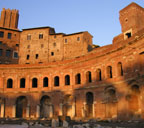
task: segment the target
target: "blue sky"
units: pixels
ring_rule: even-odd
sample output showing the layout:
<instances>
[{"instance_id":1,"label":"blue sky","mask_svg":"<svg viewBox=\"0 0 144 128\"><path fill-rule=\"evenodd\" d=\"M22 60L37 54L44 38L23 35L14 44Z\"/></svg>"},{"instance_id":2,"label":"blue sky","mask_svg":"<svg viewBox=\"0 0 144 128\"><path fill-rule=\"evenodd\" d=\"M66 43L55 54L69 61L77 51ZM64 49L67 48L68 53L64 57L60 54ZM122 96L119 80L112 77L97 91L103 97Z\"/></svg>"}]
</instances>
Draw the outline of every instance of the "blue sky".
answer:
<instances>
[{"instance_id":1,"label":"blue sky","mask_svg":"<svg viewBox=\"0 0 144 128\"><path fill-rule=\"evenodd\" d=\"M121 29L119 21L119 11L126 6L132 2L135 2L141 6L144 7L144 0L0 0L0 10L2 10L2 8L18 9L20 14L19 21L19 29L38 27L47 26L54 27L57 33L62 32L68 34L83 31L88 31L92 36L93 34L93 43L101 46L109 44L113 43L112 42L113 37L121 33Z\"/></svg>"}]
</instances>

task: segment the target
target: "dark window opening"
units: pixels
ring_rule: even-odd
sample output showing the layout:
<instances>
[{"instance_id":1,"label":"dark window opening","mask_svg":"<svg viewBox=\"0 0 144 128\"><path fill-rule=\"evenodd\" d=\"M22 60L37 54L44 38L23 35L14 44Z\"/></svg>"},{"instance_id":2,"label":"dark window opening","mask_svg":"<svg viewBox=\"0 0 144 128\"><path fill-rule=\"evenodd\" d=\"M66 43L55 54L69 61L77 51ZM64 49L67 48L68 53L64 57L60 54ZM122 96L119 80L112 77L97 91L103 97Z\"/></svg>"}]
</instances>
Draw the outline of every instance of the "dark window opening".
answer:
<instances>
[{"instance_id":1,"label":"dark window opening","mask_svg":"<svg viewBox=\"0 0 144 128\"><path fill-rule=\"evenodd\" d=\"M13 88L13 80L12 79L8 79L7 82L7 88Z\"/></svg>"},{"instance_id":2,"label":"dark window opening","mask_svg":"<svg viewBox=\"0 0 144 128\"><path fill-rule=\"evenodd\" d=\"M27 60L29 60L30 56L31 55L27 55Z\"/></svg>"},{"instance_id":3,"label":"dark window opening","mask_svg":"<svg viewBox=\"0 0 144 128\"><path fill-rule=\"evenodd\" d=\"M132 37L131 36L131 32L125 34L127 37L128 38Z\"/></svg>"},{"instance_id":4,"label":"dark window opening","mask_svg":"<svg viewBox=\"0 0 144 128\"><path fill-rule=\"evenodd\" d=\"M27 48L28 50L30 47L30 45L28 45Z\"/></svg>"},{"instance_id":5,"label":"dark window opening","mask_svg":"<svg viewBox=\"0 0 144 128\"><path fill-rule=\"evenodd\" d=\"M2 43L2 41L0 41L0 46Z\"/></svg>"},{"instance_id":6,"label":"dark window opening","mask_svg":"<svg viewBox=\"0 0 144 128\"><path fill-rule=\"evenodd\" d=\"M31 40L31 35L29 35L31 34L27 35L27 40Z\"/></svg>"},{"instance_id":7,"label":"dark window opening","mask_svg":"<svg viewBox=\"0 0 144 128\"><path fill-rule=\"evenodd\" d=\"M80 41L80 37L77 37L77 41Z\"/></svg>"},{"instance_id":8,"label":"dark window opening","mask_svg":"<svg viewBox=\"0 0 144 128\"><path fill-rule=\"evenodd\" d=\"M43 39L43 34L39 34L39 39Z\"/></svg>"},{"instance_id":9,"label":"dark window opening","mask_svg":"<svg viewBox=\"0 0 144 128\"><path fill-rule=\"evenodd\" d=\"M4 37L4 32L0 31L0 37Z\"/></svg>"},{"instance_id":10,"label":"dark window opening","mask_svg":"<svg viewBox=\"0 0 144 128\"><path fill-rule=\"evenodd\" d=\"M77 84L81 84L81 75L78 73L75 77L75 83Z\"/></svg>"},{"instance_id":11,"label":"dark window opening","mask_svg":"<svg viewBox=\"0 0 144 128\"><path fill-rule=\"evenodd\" d=\"M14 52L14 58L18 58L18 53L16 52Z\"/></svg>"},{"instance_id":12,"label":"dark window opening","mask_svg":"<svg viewBox=\"0 0 144 128\"><path fill-rule=\"evenodd\" d=\"M11 39L12 33L8 33L8 39Z\"/></svg>"},{"instance_id":13,"label":"dark window opening","mask_svg":"<svg viewBox=\"0 0 144 128\"><path fill-rule=\"evenodd\" d=\"M122 63L120 61L118 64L118 74L119 76L123 76L123 72Z\"/></svg>"},{"instance_id":14,"label":"dark window opening","mask_svg":"<svg viewBox=\"0 0 144 128\"><path fill-rule=\"evenodd\" d=\"M19 47L19 44L16 44L16 47Z\"/></svg>"},{"instance_id":15,"label":"dark window opening","mask_svg":"<svg viewBox=\"0 0 144 128\"><path fill-rule=\"evenodd\" d=\"M67 43L67 39L65 39L65 43Z\"/></svg>"},{"instance_id":16,"label":"dark window opening","mask_svg":"<svg viewBox=\"0 0 144 128\"><path fill-rule=\"evenodd\" d=\"M38 84L38 82L37 78L33 78L32 81L32 88L37 88Z\"/></svg>"},{"instance_id":17,"label":"dark window opening","mask_svg":"<svg viewBox=\"0 0 144 128\"><path fill-rule=\"evenodd\" d=\"M101 81L102 80L101 73L101 69L97 69L96 74L96 79L97 81Z\"/></svg>"},{"instance_id":18,"label":"dark window opening","mask_svg":"<svg viewBox=\"0 0 144 128\"><path fill-rule=\"evenodd\" d=\"M0 56L4 55L3 54L3 49L0 49Z\"/></svg>"},{"instance_id":19,"label":"dark window opening","mask_svg":"<svg viewBox=\"0 0 144 128\"><path fill-rule=\"evenodd\" d=\"M20 88L25 88L25 78L21 78L20 81Z\"/></svg>"},{"instance_id":20,"label":"dark window opening","mask_svg":"<svg viewBox=\"0 0 144 128\"><path fill-rule=\"evenodd\" d=\"M39 55L37 54L36 54L35 57L37 60Z\"/></svg>"},{"instance_id":21,"label":"dark window opening","mask_svg":"<svg viewBox=\"0 0 144 128\"><path fill-rule=\"evenodd\" d=\"M43 80L43 87L48 87L48 78L46 76Z\"/></svg>"},{"instance_id":22,"label":"dark window opening","mask_svg":"<svg viewBox=\"0 0 144 128\"><path fill-rule=\"evenodd\" d=\"M65 77L65 85L70 85L70 77L71 76L67 75Z\"/></svg>"},{"instance_id":23,"label":"dark window opening","mask_svg":"<svg viewBox=\"0 0 144 128\"><path fill-rule=\"evenodd\" d=\"M11 50L6 50L6 57L10 57L11 53Z\"/></svg>"},{"instance_id":24,"label":"dark window opening","mask_svg":"<svg viewBox=\"0 0 144 128\"><path fill-rule=\"evenodd\" d=\"M92 81L91 72L89 70L86 74L86 81L87 83L91 83Z\"/></svg>"},{"instance_id":25,"label":"dark window opening","mask_svg":"<svg viewBox=\"0 0 144 128\"><path fill-rule=\"evenodd\" d=\"M108 78L112 78L112 68L113 67L109 66L107 68L107 74Z\"/></svg>"},{"instance_id":26,"label":"dark window opening","mask_svg":"<svg viewBox=\"0 0 144 128\"><path fill-rule=\"evenodd\" d=\"M59 86L59 77L57 75L54 79L54 86Z\"/></svg>"},{"instance_id":27,"label":"dark window opening","mask_svg":"<svg viewBox=\"0 0 144 128\"><path fill-rule=\"evenodd\" d=\"M51 56L54 56L54 52L51 52Z\"/></svg>"}]
</instances>

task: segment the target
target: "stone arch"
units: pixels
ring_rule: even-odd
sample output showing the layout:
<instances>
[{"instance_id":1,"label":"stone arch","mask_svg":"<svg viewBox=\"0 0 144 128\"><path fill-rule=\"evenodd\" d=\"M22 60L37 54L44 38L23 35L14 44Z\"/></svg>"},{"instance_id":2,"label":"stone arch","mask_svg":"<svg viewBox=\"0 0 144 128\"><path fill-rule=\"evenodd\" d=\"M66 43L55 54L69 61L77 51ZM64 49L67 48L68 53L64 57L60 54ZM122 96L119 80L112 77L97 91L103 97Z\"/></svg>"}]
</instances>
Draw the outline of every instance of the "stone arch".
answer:
<instances>
[{"instance_id":1,"label":"stone arch","mask_svg":"<svg viewBox=\"0 0 144 128\"><path fill-rule=\"evenodd\" d=\"M59 86L59 82L60 84L59 80L59 76L55 76L54 79L54 86Z\"/></svg>"},{"instance_id":2,"label":"stone arch","mask_svg":"<svg viewBox=\"0 0 144 128\"><path fill-rule=\"evenodd\" d=\"M118 76L123 76L123 70L122 63L120 62L118 62L117 67L118 72Z\"/></svg>"},{"instance_id":3,"label":"stone arch","mask_svg":"<svg viewBox=\"0 0 144 128\"><path fill-rule=\"evenodd\" d=\"M48 77L44 77L43 80L43 87L48 87Z\"/></svg>"},{"instance_id":4,"label":"stone arch","mask_svg":"<svg viewBox=\"0 0 144 128\"><path fill-rule=\"evenodd\" d=\"M129 97L127 98L128 100L128 104L130 113L129 117L130 115L130 118L135 118L139 115L140 101L140 89L139 85L135 84L131 86L130 85L129 92Z\"/></svg>"},{"instance_id":5,"label":"stone arch","mask_svg":"<svg viewBox=\"0 0 144 128\"><path fill-rule=\"evenodd\" d=\"M68 95L70 94L66 95L65 94L63 101L63 116L72 116L72 107L73 99L72 95Z\"/></svg>"},{"instance_id":6,"label":"stone arch","mask_svg":"<svg viewBox=\"0 0 144 128\"><path fill-rule=\"evenodd\" d=\"M81 84L81 74L79 73L78 72L75 76L75 84Z\"/></svg>"},{"instance_id":7,"label":"stone arch","mask_svg":"<svg viewBox=\"0 0 144 128\"><path fill-rule=\"evenodd\" d=\"M93 108L94 96L92 92L87 92L86 95L86 108L85 112L86 110L85 116L88 117L93 117Z\"/></svg>"},{"instance_id":8,"label":"stone arch","mask_svg":"<svg viewBox=\"0 0 144 128\"><path fill-rule=\"evenodd\" d=\"M107 68L107 78L112 78L113 77L112 72L112 68L113 67L109 66Z\"/></svg>"},{"instance_id":9,"label":"stone arch","mask_svg":"<svg viewBox=\"0 0 144 128\"><path fill-rule=\"evenodd\" d=\"M20 81L20 88L25 88L25 78L21 78Z\"/></svg>"},{"instance_id":10,"label":"stone arch","mask_svg":"<svg viewBox=\"0 0 144 128\"><path fill-rule=\"evenodd\" d=\"M70 85L70 75L66 75L65 78L65 85Z\"/></svg>"},{"instance_id":11,"label":"stone arch","mask_svg":"<svg viewBox=\"0 0 144 128\"><path fill-rule=\"evenodd\" d=\"M86 74L86 81L87 83L91 83L92 81L92 76L90 71L87 71Z\"/></svg>"},{"instance_id":12,"label":"stone arch","mask_svg":"<svg viewBox=\"0 0 144 128\"><path fill-rule=\"evenodd\" d=\"M9 78L7 81L7 88L13 88L13 79Z\"/></svg>"},{"instance_id":13,"label":"stone arch","mask_svg":"<svg viewBox=\"0 0 144 128\"><path fill-rule=\"evenodd\" d=\"M26 111L28 103L28 101L26 97L24 96L19 96L16 100L16 118L25 118L26 116Z\"/></svg>"},{"instance_id":14,"label":"stone arch","mask_svg":"<svg viewBox=\"0 0 144 128\"><path fill-rule=\"evenodd\" d=\"M49 118L51 115L52 111L52 107L51 98L49 96L45 95L43 96L42 97L40 101L40 117L43 118Z\"/></svg>"},{"instance_id":15,"label":"stone arch","mask_svg":"<svg viewBox=\"0 0 144 128\"><path fill-rule=\"evenodd\" d=\"M117 118L117 102L116 89L112 86L105 88L104 94L105 92L105 110L106 108L105 112L107 112L105 114L106 118Z\"/></svg>"},{"instance_id":16,"label":"stone arch","mask_svg":"<svg viewBox=\"0 0 144 128\"><path fill-rule=\"evenodd\" d=\"M32 88L37 88L38 84L38 79L37 78L33 78L32 81Z\"/></svg>"},{"instance_id":17,"label":"stone arch","mask_svg":"<svg viewBox=\"0 0 144 128\"><path fill-rule=\"evenodd\" d=\"M101 69L97 69L96 72L96 79L97 81L101 81L102 79Z\"/></svg>"}]
</instances>

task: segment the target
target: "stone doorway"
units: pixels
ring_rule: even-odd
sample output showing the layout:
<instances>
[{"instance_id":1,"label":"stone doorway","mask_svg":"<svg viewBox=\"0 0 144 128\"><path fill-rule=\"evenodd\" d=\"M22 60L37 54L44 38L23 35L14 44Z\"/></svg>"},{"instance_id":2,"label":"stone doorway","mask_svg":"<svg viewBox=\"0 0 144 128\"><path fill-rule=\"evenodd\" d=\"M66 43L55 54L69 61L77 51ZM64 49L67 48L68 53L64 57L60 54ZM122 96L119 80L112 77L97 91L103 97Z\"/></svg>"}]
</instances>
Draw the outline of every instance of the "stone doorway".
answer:
<instances>
[{"instance_id":1,"label":"stone doorway","mask_svg":"<svg viewBox=\"0 0 144 128\"><path fill-rule=\"evenodd\" d=\"M63 116L70 116L71 118L72 114L72 96L71 95L67 95L64 97L63 106Z\"/></svg>"},{"instance_id":2,"label":"stone doorway","mask_svg":"<svg viewBox=\"0 0 144 128\"><path fill-rule=\"evenodd\" d=\"M16 103L16 118L25 118L26 116L26 112L27 104L28 102L26 97L25 96L21 96L17 98Z\"/></svg>"},{"instance_id":3,"label":"stone doorway","mask_svg":"<svg viewBox=\"0 0 144 128\"><path fill-rule=\"evenodd\" d=\"M48 96L43 96L40 101L40 117L43 118L49 118L52 110L51 98Z\"/></svg>"},{"instance_id":4,"label":"stone doorway","mask_svg":"<svg viewBox=\"0 0 144 128\"><path fill-rule=\"evenodd\" d=\"M84 116L89 117L93 117L93 99L94 101L93 93L91 92L87 92L86 95L86 115Z\"/></svg>"}]
</instances>

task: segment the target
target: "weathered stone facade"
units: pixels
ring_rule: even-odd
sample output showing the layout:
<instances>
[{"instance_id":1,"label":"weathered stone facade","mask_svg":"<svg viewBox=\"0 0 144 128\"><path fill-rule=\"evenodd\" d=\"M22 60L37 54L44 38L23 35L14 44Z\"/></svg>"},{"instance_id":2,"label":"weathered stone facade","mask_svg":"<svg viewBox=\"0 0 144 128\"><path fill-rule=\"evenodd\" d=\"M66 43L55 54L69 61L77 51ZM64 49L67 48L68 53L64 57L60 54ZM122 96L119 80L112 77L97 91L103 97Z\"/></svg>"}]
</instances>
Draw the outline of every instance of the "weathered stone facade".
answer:
<instances>
[{"instance_id":1,"label":"weathered stone facade","mask_svg":"<svg viewBox=\"0 0 144 128\"><path fill-rule=\"evenodd\" d=\"M132 3L120 11L120 20L122 28L122 33L113 39L113 44L101 47L94 48L92 44L92 36L87 32L83 32L66 35L62 33L55 33L54 29L50 27L47 27L24 29L20 31L16 28L12 28L5 26L0 26L0 31L6 35L9 31L12 35L8 42L5 36L0 37L0 41L2 41L0 48L3 49L12 49L12 51L18 51L19 55L19 58L9 57L8 59L10 64L5 64L7 60L4 59L7 57L0 56L1 61L0 70L0 98L1 96L0 105L0 117L35 118L43 117L50 118L54 116L70 116L75 119L92 118L109 119L109 118L126 120L127 119L137 119L144 118L144 66L143 57L144 59L144 8L134 3Z\"/></svg>"}]
</instances>

